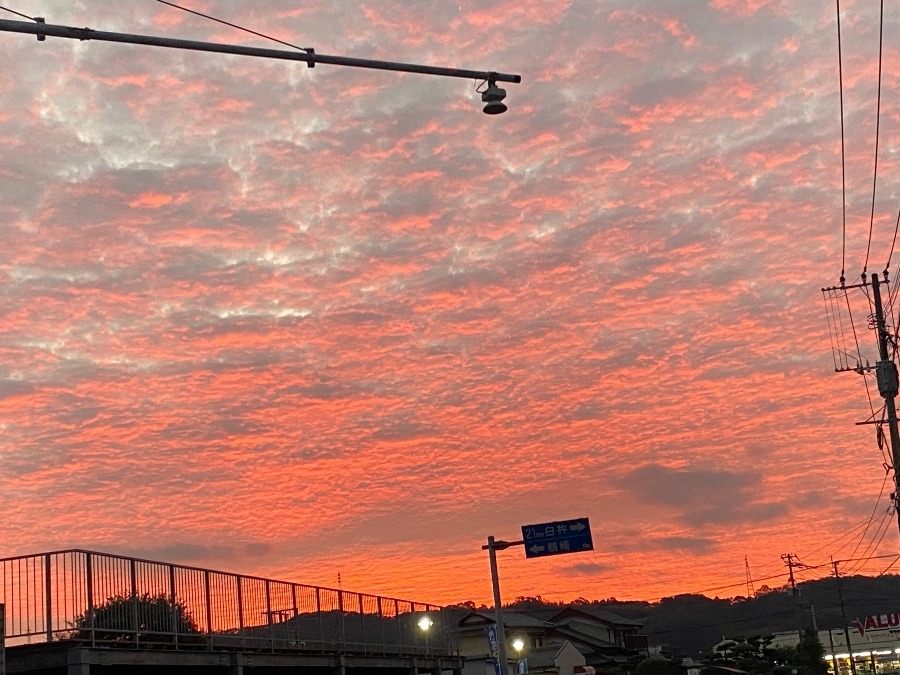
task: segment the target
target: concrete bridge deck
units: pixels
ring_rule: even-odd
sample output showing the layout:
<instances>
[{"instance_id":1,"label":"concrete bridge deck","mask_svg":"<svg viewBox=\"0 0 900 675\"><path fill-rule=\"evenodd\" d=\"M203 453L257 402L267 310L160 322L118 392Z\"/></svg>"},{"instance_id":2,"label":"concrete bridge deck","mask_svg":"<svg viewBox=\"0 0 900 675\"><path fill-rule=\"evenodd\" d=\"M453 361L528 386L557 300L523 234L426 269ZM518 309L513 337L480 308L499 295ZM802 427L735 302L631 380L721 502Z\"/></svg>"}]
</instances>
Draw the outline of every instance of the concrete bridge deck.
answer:
<instances>
[{"instance_id":1,"label":"concrete bridge deck","mask_svg":"<svg viewBox=\"0 0 900 675\"><path fill-rule=\"evenodd\" d=\"M462 659L457 656L397 656L350 654L314 654L297 652L203 651L91 647L70 640L9 648L6 652L6 675L283 675L438 675L442 673L458 675L462 672Z\"/></svg>"}]
</instances>

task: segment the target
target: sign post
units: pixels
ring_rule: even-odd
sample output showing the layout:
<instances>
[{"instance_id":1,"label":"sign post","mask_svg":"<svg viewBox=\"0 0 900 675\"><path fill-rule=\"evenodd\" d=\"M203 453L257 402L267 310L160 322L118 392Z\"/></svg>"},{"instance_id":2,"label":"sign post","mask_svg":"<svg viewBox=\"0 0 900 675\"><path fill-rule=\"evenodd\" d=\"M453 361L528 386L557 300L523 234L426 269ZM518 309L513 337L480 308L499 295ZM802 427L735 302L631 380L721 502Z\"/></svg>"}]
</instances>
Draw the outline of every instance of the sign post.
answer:
<instances>
[{"instance_id":1,"label":"sign post","mask_svg":"<svg viewBox=\"0 0 900 675\"><path fill-rule=\"evenodd\" d=\"M486 545L481 548L489 552L495 619L495 626L486 629L491 654L493 658L495 675L508 675L508 666L502 608L496 552L514 546L524 546L526 558L540 557L594 550L588 518L577 519L522 526L522 540L510 542L501 540L496 540L494 536L488 536ZM517 663L517 671L521 668L521 664Z\"/></svg>"},{"instance_id":2,"label":"sign post","mask_svg":"<svg viewBox=\"0 0 900 675\"><path fill-rule=\"evenodd\" d=\"M495 623L496 631L494 636L496 643L496 652L492 644L491 651L497 655L494 657L495 675L507 675L507 657L506 650L505 629L503 621L498 569L496 555L496 550L510 547L510 543L503 541L495 541L494 536L488 536L486 547L489 553L494 606L495 610Z\"/></svg>"}]
</instances>

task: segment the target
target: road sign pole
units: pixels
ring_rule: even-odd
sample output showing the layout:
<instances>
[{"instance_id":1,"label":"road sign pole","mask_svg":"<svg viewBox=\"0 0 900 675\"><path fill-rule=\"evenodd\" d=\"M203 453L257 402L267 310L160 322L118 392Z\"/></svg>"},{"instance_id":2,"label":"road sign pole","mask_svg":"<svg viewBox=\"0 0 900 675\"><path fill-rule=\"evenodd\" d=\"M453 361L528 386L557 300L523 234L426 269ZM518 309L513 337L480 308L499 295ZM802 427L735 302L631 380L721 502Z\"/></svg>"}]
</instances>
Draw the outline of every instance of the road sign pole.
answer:
<instances>
[{"instance_id":1,"label":"road sign pole","mask_svg":"<svg viewBox=\"0 0 900 675\"><path fill-rule=\"evenodd\" d=\"M486 549L488 548L490 564L492 584L498 647L497 652L497 658L500 669L499 675L507 675L507 660L505 634L503 619L496 550L495 539L493 536L488 536ZM501 542L501 548L506 548L509 544L506 542Z\"/></svg>"},{"instance_id":2,"label":"road sign pole","mask_svg":"<svg viewBox=\"0 0 900 675\"><path fill-rule=\"evenodd\" d=\"M525 546L526 558L572 553L594 550L588 517L564 521L558 521L522 526L522 540L516 541L495 540L493 536L487 536L487 544L481 547L488 550L490 563L495 616L496 650L495 675L508 675L508 668L505 631L503 618L496 551L506 549L512 546Z\"/></svg>"}]
</instances>

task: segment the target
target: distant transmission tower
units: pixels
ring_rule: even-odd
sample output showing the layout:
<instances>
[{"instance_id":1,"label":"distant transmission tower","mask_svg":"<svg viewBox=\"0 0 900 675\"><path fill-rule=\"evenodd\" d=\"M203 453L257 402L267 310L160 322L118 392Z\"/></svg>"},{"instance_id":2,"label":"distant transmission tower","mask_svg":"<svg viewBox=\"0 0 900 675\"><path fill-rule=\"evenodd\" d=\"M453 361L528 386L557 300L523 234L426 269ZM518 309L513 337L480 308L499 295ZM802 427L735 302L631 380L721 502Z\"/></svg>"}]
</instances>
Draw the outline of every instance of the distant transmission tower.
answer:
<instances>
[{"instance_id":1,"label":"distant transmission tower","mask_svg":"<svg viewBox=\"0 0 900 675\"><path fill-rule=\"evenodd\" d=\"M748 560L747 556L745 554L745 570L746 574L747 596L749 598L755 597L756 593L752 578Z\"/></svg>"},{"instance_id":2,"label":"distant transmission tower","mask_svg":"<svg viewBox=\"0 0 900 675\"><path fill-rule=\"evenodd\" d=\"M894 491L891 495L891 503L897 515L900 528L900 499L900 437L896 406L898 391L898 369L895 361L898 350L898 341L896 331L896 321L889 323L881 296L882 284L890 292L887 269L880 280L878 274L870 274L868 282L864 273L861 283L821 289L824 296L836 372L855 372L866 378L874 369L878 391L884 401L884 406L877 411L872 405L870 417L856 424L873 424L876 429L876 438L879 448L884 451L884 425L888 426L890 454L885 456L885 465L894 472ZM867 329L875 331L878 350L877 360L874 366L862 355L850 302L849 291L857 291L867 299ZM893 299L888 301L888 312L894 311Z\"/></svg>"}]
</instances>

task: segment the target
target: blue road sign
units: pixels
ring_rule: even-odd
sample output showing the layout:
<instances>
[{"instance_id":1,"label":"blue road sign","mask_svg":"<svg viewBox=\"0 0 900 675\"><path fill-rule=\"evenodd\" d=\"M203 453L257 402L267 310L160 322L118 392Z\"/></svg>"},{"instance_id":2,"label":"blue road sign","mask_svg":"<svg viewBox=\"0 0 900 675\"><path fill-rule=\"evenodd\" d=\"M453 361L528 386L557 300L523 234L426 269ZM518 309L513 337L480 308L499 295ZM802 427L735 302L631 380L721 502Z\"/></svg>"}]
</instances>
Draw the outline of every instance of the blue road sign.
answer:
<instances>
[{"instance_id":1,"label":"blue road sign","mask_svg":"<svg viewBox=\"0 0 900 675\"><path fill-rule=\"evenodd\" d=\"M499 646L496 628L494 625L489 625L485 627L485 631L489 645L489 653L493 661L494 671L495 675L504 675L500 666L499 653Z\"/></svg>"},{"instance_id":2,"label":"blue road sign","mask_svg":"<svg viewBox=\"0 0 900 675\"><path fill-rule=\"evenodd\" d=\"M539 557L593 550L592 538L588 518L577 519L522 526L522 536L524 543L526 558Z\"/></svg>"}]
</instances>

